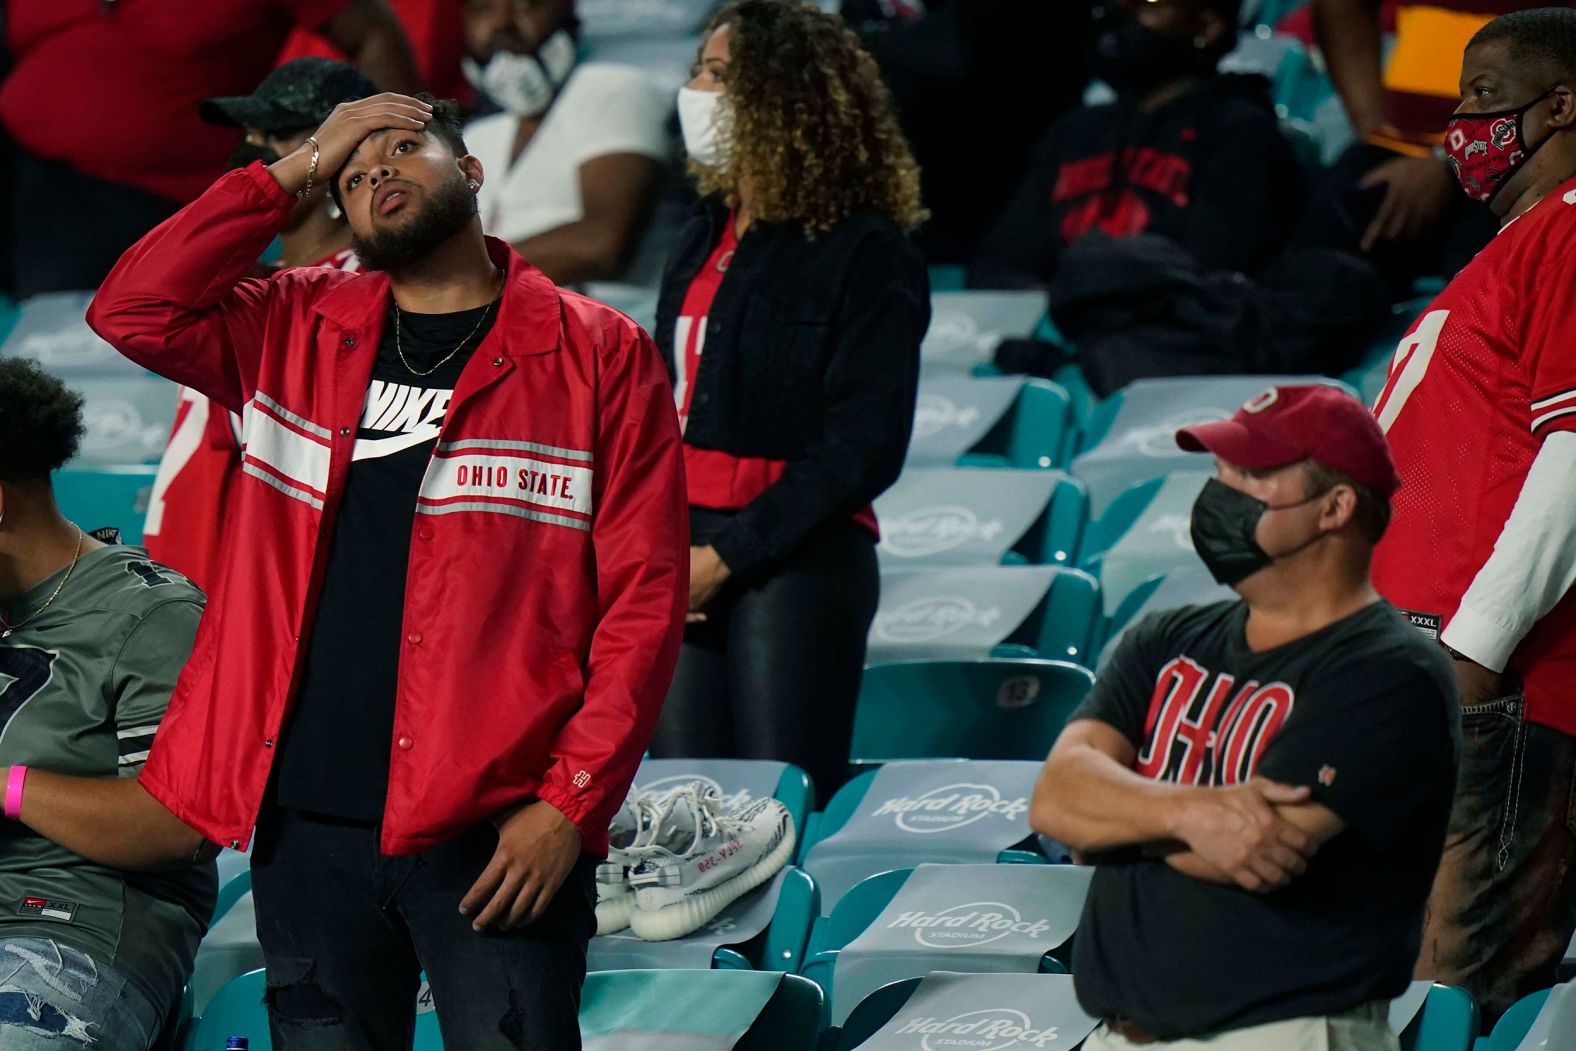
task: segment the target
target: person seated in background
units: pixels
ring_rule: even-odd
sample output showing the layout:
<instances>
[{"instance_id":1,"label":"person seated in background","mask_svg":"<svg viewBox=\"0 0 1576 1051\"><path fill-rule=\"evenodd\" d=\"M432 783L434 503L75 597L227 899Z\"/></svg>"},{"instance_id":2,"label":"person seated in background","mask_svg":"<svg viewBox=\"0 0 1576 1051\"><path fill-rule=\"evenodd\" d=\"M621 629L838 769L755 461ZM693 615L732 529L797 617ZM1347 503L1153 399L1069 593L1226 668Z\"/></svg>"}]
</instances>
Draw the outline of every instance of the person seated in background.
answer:
<instances>
[{"instance_id":1,"label":"person seated in background","mask_svg":"<svg viewBox=\"0 0 1576 1051\"><path fill-rule=\"evenodd\" d=\"M1385 62L1381 63L1380 0L1312 0L1315 35L1348 118L1359 141L1336 160L1296 236L1299 242L1331 245L1366 254L1385 277L1393 297L1406 296L1414 279L1427 274L1449 279L1489 241L1498 228L1491 214L1463 197L1441 150L1442 131L1457 107L1461 55L1473 34L1497 15L1545 5L1524 0L1402 0L1396 5L1394 43Z\"/></svg>"},{"instance_id":2,"label":"person seated in background","mask_svg":"<svg viewBox=\"0 0 1576 1051\"><path fill-rule=\"evenodd\" d=\"M470 122L465 131L467 141L489 175L478 197L485 231L506 241L555 283L570 284L617 278L649 220L662 170L673 152L667 125L673 105L639 69L580 60L574 0L466 0L463 19L467 53L462 65L469 83L504 112Z\"/></svg>"},{"instance_id":3,"label":"person seated in background","mask_svg":"<svg viewBox=\"0 0 1576 1051\"><path fill-rule=\"evenodd\" d=\"M1264 77L1217 73L1217 63L1235 44L1240 0L1114 0L1097 15L1093 72L1117 92L1114 102L1076 109L1050 126L1014 196L983 239L967 279L974 288L1037 289L1049 287L1068 246L1092 230L1120 238L1147 232L1162 235L1188 250L1205 269L1255 273L1277 254L1296 219L1301 199L1300 174L1294 154L1280 132Z\"/></svg>"},{"instance_id":4,"label":"person seated in background","mask_svg":"<svg viewBox=\"0 0 1576 1051\"><path fill-rule=\"evenodd\" d=\"M1213 452L1218 467L1191 511L1192 540L1207 568L1240 599L1153 614L1129 631L1053 747L1031 801L1032 827L1091 859L1096 866L1074 948L1072 971L1080 1004L1105 1023L1084 1046L1092 1051L1158 1049L1374 1051L1399 1048L1387 1018L1388 1001L1406 990L1420 941L1425 902L1441 855L1456 777L1459 736L1455 682L1444 654L1373 590L1368 567L1400 481L1379 425L1360 403L1329 385L1271 387L1227 420L1185 428L1176 435L1182 449Z\"/></svg>"},{"instance_id":5,"label":"person seated in background","mask_svg":"<svg viewBox=\"0 0 1576 1051\"><path fill-rule=\"evenodd\" d=\"M217 876L203 840L144 791L137 778L162 720L177 677L191 650L205 599L197 587L132 547L102 543L65 518L55 501L49 476L75 455L83 430L81 398L25 360L0 361L0 790L5 794L0 836L0 1047L8 1051L50 1051L91 1046L99 1051L147 1051L176 1011L215 902Z\"/></svg>"},{"instance_id":6,"label":"person seated in background","mask_svg":"<svg viewBox=\"0 0 1576 1051\"><path fill-rule=\"evenodd\" d=\"M930 262L966 266L974 257L980 238L1011 197L1043 134L1052 121L1078 104L1088 79L1087 60L1092 0L957 0L923 3L888 0L842 0L841 11L879 65L921 173L921 196L932 216L913 236Z\"/></svg>"},{"instance_id":7,"label":"person seated in background","mask_svg":"<svg viewBox=\"0 0 1576 1051\"><path fill-rule=\"evenodd\" d=\"M234 138L198 119L198 105L204 98L251 90L271 68L293 26L318 29L385 90L415 91L422 87L405 36L386 0L225 0L221 3L61 2L57 0L8 0L5 13L5 40L15 64L0 86L0 125L11 140L9 201L0 217L0 250L9 251L13 298L96 287L124 250L221 175Z\"/></svg>"},{"instance_id":8,"label":"person seated in background","mask_svg":"<svg viewBox=\"0 0 1576 1051\"><path fill-rule=\"evenodd\" d=\"M155 477L144 527L144 543L153 558L177 569L208 591L216 586L229 501L241 469L240 418L212 404L204 395L182 386L171 437ZM204 100L200 116L210 124L244 128L244 138L231 156L230 168L242 168L257 160L270 165L299 148L338 104L376 94L375 84L353 66L328 59L308 57L288 62L267 76L252 95ZM361 266L351 246L351 228L323 183L294 204L282 235L279 267L316 266L355 272Z\"/></svg>"}]
</instances>

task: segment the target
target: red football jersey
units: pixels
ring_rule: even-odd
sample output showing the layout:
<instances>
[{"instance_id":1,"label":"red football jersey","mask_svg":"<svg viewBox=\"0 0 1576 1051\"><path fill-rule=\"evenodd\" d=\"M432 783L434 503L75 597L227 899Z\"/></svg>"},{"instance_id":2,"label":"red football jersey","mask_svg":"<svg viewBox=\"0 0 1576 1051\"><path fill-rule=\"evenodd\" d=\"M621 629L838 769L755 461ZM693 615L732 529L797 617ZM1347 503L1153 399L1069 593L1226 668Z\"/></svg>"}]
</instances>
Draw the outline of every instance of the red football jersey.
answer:
<instances>
[{"instance_id":1,"label":"red football jersey","mask_svg":"<svg viewBox=\"0 0 1576 1051\"><path fill-rule=\"evenodd\" d=\"M1394 518L1373 559L1377 590L1421 625L1447 627L1472 581L1492 553L1543 438L1554 430L1576 430L1576 180L1569 181L1509 224L1444 288L1398 345L1374 412L1387 435L1404 484L1393 500ZM1529 719L1576 735L1576 602L1569 594L1539 622L1514 651L1509 666L1524 679Z\"/></svg>"},{"instance_id":2,"label":"red football jersey","mask_svg":"<svg viewBox=\"0 0 1576 1051\"><path fill-rule=\"evenodd\" d=\"M144 543L151 558L184 574L212 595L220 566L226 502L241 471L240 417L230 414L196 391L181 386L173 430L157 472L144 525ZM349 271L360 270L359 259L348 246L321 260L317 266Z\"/></svg>"}]
</instances>

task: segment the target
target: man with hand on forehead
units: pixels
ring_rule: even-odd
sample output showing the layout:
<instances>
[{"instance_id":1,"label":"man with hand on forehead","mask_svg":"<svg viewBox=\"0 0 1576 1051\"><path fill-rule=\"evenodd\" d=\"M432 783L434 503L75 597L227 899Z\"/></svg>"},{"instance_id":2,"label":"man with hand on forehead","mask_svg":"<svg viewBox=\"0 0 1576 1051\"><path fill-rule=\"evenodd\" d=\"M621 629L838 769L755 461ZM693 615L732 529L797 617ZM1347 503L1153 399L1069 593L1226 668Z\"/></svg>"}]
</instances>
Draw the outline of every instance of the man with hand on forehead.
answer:
<instances>
[{"instance_id":1,"label":"man with hand on forehead","mask_svg":"<svg viewBox=\"0 0 1576 1051\"><path fill-rule=\"evenodd\" d=\"M679 432L666 375L649 338L623 315L554 286L502 242L483 237L475 199L486 173L464 147L454 104L385 94L341 105L287 157L233 172L127 252L96 296L88 321L126 356L243 414L243 456L229 559L141 781L151 795L211 841L240 847L256 832L252 876L274 1048L284 1051L368 1051L411 1046L418 979L425 969L445 1040L453 1047L578 1048L577 1007L594 920L594 867L649 739L674 666L687 596L688 558ZM363 273L304 267L255 280L246 271L304 198L326 182L348 220Z\"/></svg>"},{"instance_id":2,"label":"man with hand on forehead","mask_svg":"<svg viewBox=\"0 0 1576 1051\"><path fill-rule=\"evenodd\" d=\"M1176 439L1182 449L1213 452L1218 467L1192 508L1193 545L1216 580L1235 589L1239 599L1152 614L1125 634L1097 684L1056 742L1036 788L1030 824L1092 860L1096 867L1074 951L1075 987L1084 1009L1106 1021L1086 1046L1102 1051L1140 1046L1256 1051L1268 1048L1395 1049L1386 1007L1409 983L1426 901L1442 847L1456 774L1456 696L1447 660L1374 591L1369 579L1370 553L1388 523L1390 498L1400 484L1383 435L1363 406L1332 386L1272 387L1226 420L1182 429Z\"/></svg>"}]
</instances>

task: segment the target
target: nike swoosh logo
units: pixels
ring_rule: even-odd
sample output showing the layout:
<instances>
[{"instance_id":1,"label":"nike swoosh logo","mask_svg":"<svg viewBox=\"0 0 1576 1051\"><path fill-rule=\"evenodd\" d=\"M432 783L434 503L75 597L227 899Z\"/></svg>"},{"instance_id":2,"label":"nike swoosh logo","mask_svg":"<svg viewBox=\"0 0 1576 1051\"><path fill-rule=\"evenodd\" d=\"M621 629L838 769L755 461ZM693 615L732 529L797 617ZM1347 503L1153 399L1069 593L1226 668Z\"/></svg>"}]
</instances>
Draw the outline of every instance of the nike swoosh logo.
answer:
<instances>
[{"instance_id":1,"label":"nike swoosh logo","mask_svg":"<svg viewBox=\"0 0 1576 1051\"><path fill-rule=\"evenodd\" d=\"M357 439L353 447L352 461L390 456L437 439L441 432L441 423L422 424L411 432L378 439Z\"/></svg>"}]
</instances>

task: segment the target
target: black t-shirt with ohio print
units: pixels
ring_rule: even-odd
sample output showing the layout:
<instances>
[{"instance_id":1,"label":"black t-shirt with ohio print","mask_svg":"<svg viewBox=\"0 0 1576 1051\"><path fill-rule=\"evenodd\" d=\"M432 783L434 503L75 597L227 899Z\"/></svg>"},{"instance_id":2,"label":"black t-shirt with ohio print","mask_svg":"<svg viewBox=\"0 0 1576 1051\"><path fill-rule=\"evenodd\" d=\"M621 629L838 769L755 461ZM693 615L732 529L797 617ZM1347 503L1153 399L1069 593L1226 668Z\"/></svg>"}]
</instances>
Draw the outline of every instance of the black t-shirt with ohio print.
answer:
<instances>
[{"instance_id":1,"label":"black t-shirt with ohio print","mask_svg":"<svg viewBox=\"0 0 1576 1051\"><path fill-rule=\"evenodd\" d=\"M1348 826L1317 853L1304 874L1277 892L1257 894L1184 876L1160 860L1124 850L1099 859L1075 942L1072 972L1080 1002L1094 1016L1128 1018L1159 1039L1178 1039L1298 1017L1328 1014L1401 994L1408 983L1419 945L1424 906L1441 853L1454 790L1459 736L1455 683L1447 658L1383 600L1288 644L1255 654L1245 642L1246 602L1234 601L1156 613L1126 634L1090 695L1073 716L1108 722L1135 744L1138 772L1157 780L1204 786L1231 786L1256 775L1312 790L1313 801L1331 809Z\"/></svg>"},{"instance_id":2,"label":"black t-shirt with ohio print","mask_svg":"<svg viewBox=\"0 0 1576 1051\"><path fill-rule=\"evenodd\" d=\"M395 344L396 320L391 309L364 404L350 469L333 533L323 587L311 633L299 696L283 735L276 779L278 805L371 823L381 819L387 787L402 636L405 583L417 498L459 375L496 320L497 302L484 308L436 315L400 312L399 347ZM433 368L459 346L459 351L427 376L415 375Z\"/></svg>"}]
</instances>

